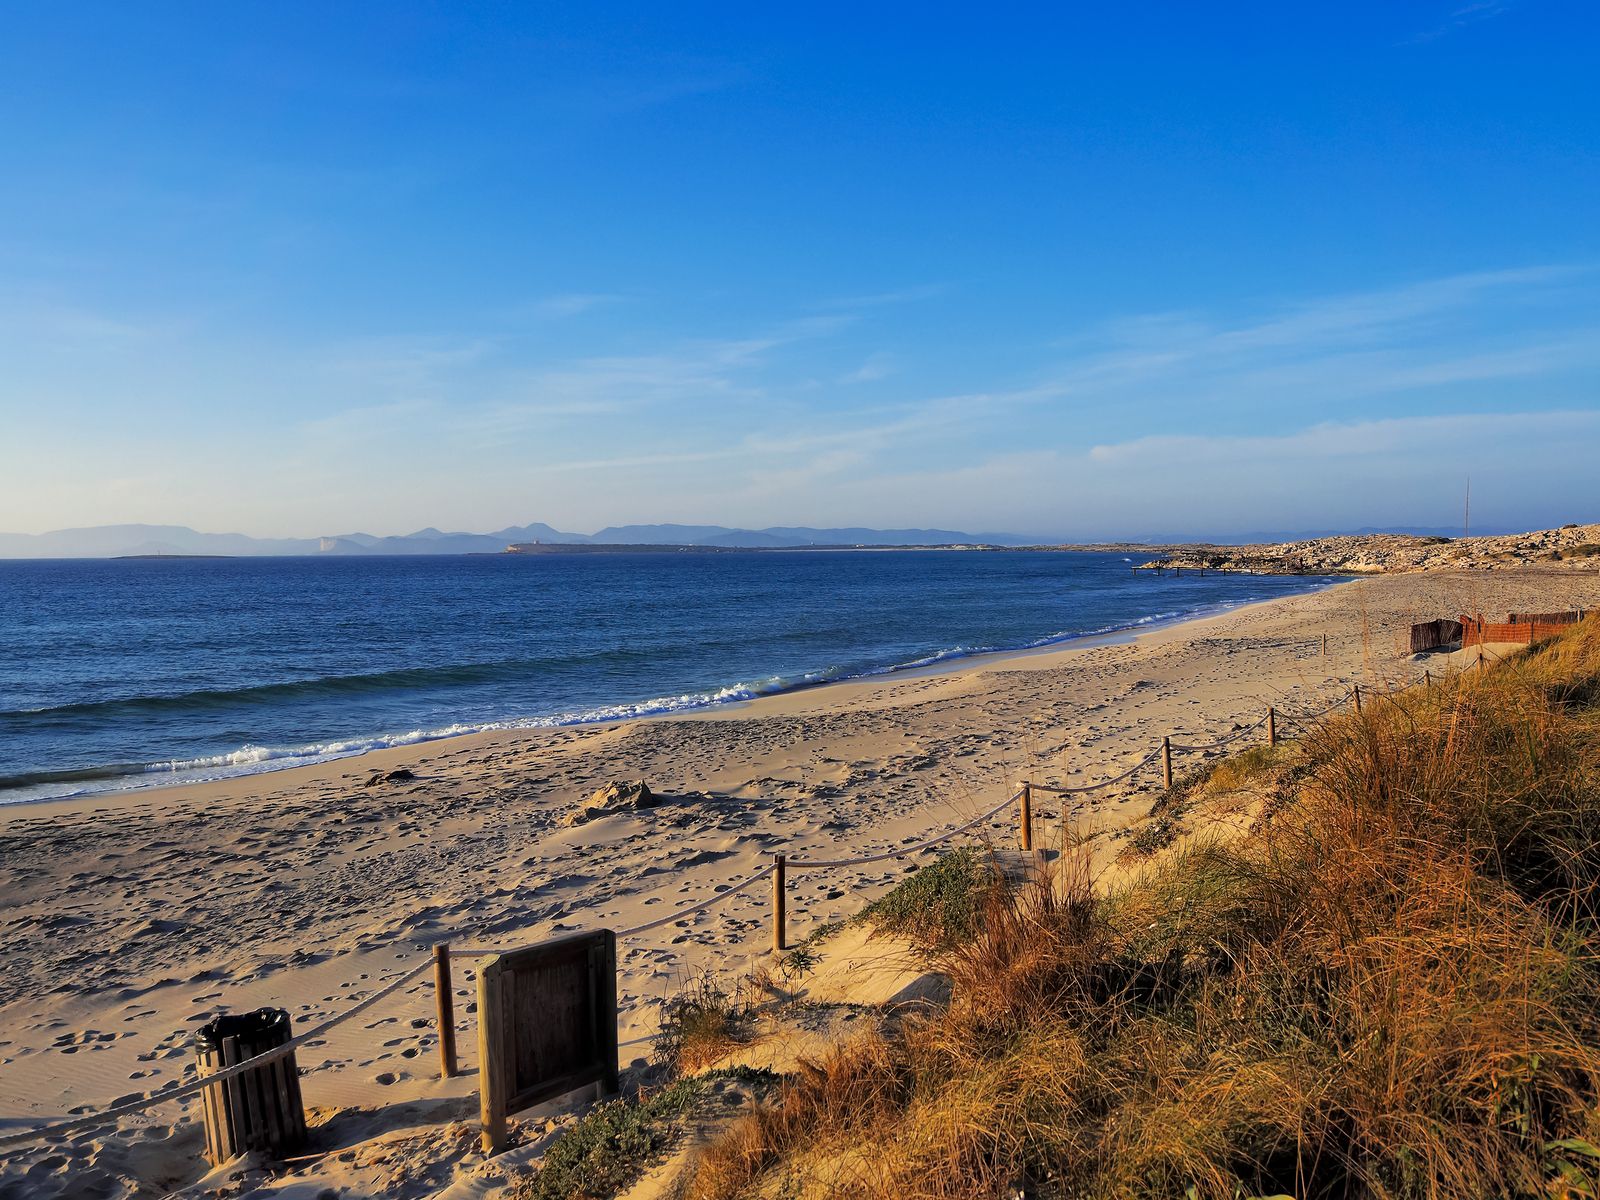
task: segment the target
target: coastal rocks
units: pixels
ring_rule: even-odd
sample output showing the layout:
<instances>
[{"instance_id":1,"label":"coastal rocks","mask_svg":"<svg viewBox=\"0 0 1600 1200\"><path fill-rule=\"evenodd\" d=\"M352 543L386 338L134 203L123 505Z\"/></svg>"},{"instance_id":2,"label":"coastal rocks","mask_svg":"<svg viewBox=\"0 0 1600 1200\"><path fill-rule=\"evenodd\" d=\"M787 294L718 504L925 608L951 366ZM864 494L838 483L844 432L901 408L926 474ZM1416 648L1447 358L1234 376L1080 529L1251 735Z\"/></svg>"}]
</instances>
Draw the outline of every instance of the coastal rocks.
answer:
<instances>
[{"instance_id":1,"label":"coastal rocks","mask_svg":"<svg viewBox=\"0 0 1600 1200\"><path fill-rule=\"evenodd\" d=\"M631 811L655 806L658 801L644 780L623 780L610 783L592 793L580 808L575 809L565 817L562 824L571 827L596 818L623 811Z\"/></svg>"},{"instance_id":2,"label":"coastal rocks","mask_svg":"<svg viewBox=\"0 0 1600 1200\"><path fill-rule=\"evenodd\" d=\"M414 772L405 768L400 768L385 772L377 772L370 776L362 786L368 788L379 786L386 783L396 783L414 781L417 777Z\"/></svg>"},{"instance_id":3,"label":"coastal rocks","mask_svg":"<svg viewBox=\"0 0 1600 1200\"><path fill-rule=\"evenodd\" d=\"M1535 564L1550 564L1569 569L1600 570L1600 524L1583 525L1569 524L1557 529L1517 534L1453 538L1440 535L1378 534L1335 535L1292 542L1238 546L1199 545L1166 547L1164 556L1139 565L1134 570L1177 570L1264 574L1338 574L1349 575L1438 570L1496 570Z\"/></svg>"}]
</instances>

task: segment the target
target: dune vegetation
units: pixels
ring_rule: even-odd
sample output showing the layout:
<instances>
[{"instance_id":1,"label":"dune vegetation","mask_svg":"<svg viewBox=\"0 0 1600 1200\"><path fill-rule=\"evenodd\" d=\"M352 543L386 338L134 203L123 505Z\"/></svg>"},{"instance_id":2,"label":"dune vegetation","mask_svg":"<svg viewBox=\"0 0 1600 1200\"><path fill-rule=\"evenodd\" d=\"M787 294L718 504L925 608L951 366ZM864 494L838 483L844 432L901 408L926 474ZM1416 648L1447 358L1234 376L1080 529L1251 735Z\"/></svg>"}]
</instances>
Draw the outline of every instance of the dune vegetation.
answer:
<instances>
[{"instance_id":1,"label":"dune vegetation","mask_svg":"<svg viewBox=\"0 0 1600 1200\"><path fill-rule=\"evenodd\" d=\"M949 1008L843 1044L789 1078L702 1153L684 1191L694 1200L758 1197L1277 1197L1535 1197L1595 1195L1600 1172L1600 620L1587 619L1566 635L1491 666L1324 720L1292 747L1223 760L1170 804L1173 834L1152 840L1121 884L1096 884L1082 848L1069 846L1040 882L989 889L978 915L936 952L954 987ZM1243 822L1209 822L1210 806L1226 802Z\"/></svg>"}]
</instances>

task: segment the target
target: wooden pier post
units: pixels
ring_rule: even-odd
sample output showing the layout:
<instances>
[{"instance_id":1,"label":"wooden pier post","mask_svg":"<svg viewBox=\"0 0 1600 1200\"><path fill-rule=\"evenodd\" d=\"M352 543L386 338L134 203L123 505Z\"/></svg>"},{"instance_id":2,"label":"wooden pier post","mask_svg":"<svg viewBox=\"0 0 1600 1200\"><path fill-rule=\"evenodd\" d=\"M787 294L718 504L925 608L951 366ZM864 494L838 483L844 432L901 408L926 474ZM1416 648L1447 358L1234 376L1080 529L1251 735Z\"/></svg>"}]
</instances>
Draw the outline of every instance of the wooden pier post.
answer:
<instances>
[{"instance_id":1,"label":"wooden pier post","mask_svg":"<svg viewBox=\"0 0 1600 1200\"><path fill-rule=\"evenodd\" d=\"M1162 759L1164 782L1166 789L1170 790L1173 783L1172 760L1170 737L1163 737L1162 744Z\"/></svg>"},{"instance_id":2,"label":"wooden pier post","mask_svg":"<svg viewBox=\"0 0 1600 1200\"><path fill-rule=\"evenodd\" d=\"M1269 707L1267 718L1267 724L1268 744L1269 748L1277 746L1277 739L1276 712L1275 707Z\"/></svg>"},{"instance_id":3,"label":"wooden pier post","mask_svg":"<svg viewBox=\"0 0 1600 1200\"><path fill-rule=\"evenodd\" d=\"M1020 803L1019 812L1020 840L1021 849L1026 852L1031 851L1033 847L1032 799L1031 784L1022 780L1019 784Z\"/></svg>"},{"instance_id":4,"label":"wooden pier post","mask_svg":"<svg viewBox=\"0 0 1600 1200\"><path fill-rule=\"evenodd\" d=\"M442 942L434 945L434 985L439 1045L441 1078L448 1079L457 1075L456 1032L453 1013L453 996L449 944Z\"/></svg>"},{"instance_id":5,"label":"wooden pier post","mask_svg":"<svg viewBox=\"0 0 1600 1200\"><path fill-rule=\"evenodd\" d=\"M772 946L775 953L782 953L786 948L786 856L782 854L774 854L773 859L772 918L773 922L772 937Z\"/></svg>"}]
</instances>

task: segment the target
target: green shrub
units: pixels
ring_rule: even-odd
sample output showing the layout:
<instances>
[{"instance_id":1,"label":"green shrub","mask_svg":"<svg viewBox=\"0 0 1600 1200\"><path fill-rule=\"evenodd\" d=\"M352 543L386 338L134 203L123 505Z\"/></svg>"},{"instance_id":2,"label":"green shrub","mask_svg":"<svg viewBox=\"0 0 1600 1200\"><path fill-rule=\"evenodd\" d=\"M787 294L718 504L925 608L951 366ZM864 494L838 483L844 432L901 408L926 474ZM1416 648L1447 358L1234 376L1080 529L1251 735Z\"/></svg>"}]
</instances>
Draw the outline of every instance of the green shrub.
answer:
<instances>
[{"instance_id":1,"label":"green shrub","mask_svg":"<svg viewBox=\"0 0 1600 1200\"><path fill-rule=\"evenodd\" d=\"M907 938L929 951L946 950L974 936L984 894L997 884L990 863L973 848L963 847L949 851L931 864L921 867L863 911L862 918L882 932Z\"/></svg>"}]
</instances>

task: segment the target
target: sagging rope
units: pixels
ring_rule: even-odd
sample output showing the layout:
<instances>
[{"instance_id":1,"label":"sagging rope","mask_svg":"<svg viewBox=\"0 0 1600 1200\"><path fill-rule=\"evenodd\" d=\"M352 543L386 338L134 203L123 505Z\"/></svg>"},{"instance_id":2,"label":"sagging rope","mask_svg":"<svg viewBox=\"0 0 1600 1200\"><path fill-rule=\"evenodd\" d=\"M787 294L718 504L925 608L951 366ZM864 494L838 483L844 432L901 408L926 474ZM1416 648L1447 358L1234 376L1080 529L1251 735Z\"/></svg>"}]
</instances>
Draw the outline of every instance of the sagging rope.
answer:
<instances>
[{"instance_id":1,"label":"sagging rope","mask_svg":"<svg viewBox=\"0 0 1600 1200\"><path fill-rule=\"evenodd\" d=\"M660 917L639 925L616 932L616 937L621 938L633 936L707 909L743 891L752 885L771 875L776 869L774 865L770 864L745 879L700 902L676 908Z\"/></svg>"},{"instance_id":2,"label":"sagging rope","mask_svg":"<svg viewBox=\"0 0 1600 1200\"><path fill-rule=\"evenodd\" d=\"M1170 743L1170 747L1173 751L1184 752L1199 752L1215 749L1226 745L1262 727L1268 720L1269 716L1264 716L1252 725L1238 729L1229 735L1210 743L1193 745Z\"/></svg>"},{"instance_id":3,"label":"sagging rope","mask_svg":"<svg viewBox=\"0 0 1600 1200\"><path fill-rule=\"evenodd\" d=\"M1021 792L1014 792L995 807L957 827L910 846L903 846L887 851L851 859L821 860L791 859L786 862L789 870L800 870L851 867L873 863L917 853L947 840L991 819L1017 801Z\"/></svg>"},{"instance_id":4,"label":"sagging rope","mask_svg":"<svg viewBox=\"0 0 1600 1200\"><path fill-rule=\"evenodd\" d=\"M1161 754L1162 747L1158 745L1141 760L1117 776L1094 784L1069 787L1043 784L1029 784L1033 790L1059 795L1085 794L1109 787L1126 780L1153 761Z\"/></svg>"},{"instance_id":5,"label":"sagging rope","mask_svg":"<svg viewBox=\"0 0 1600 1200\"><path fill-rule=\"evenodd\" d=\"M1337 698L1322 708L1309 710L1299 713L1292 713L1281 710L1277 710L1278 719L1299 723L1317 720L1350 701L1354 694L1353 691L1346 691Z\"/></svg>"},{"instance_id":6,"label":"sagging rope","mask_svg":"<svg viewBox=\"0 0 1600 1200\"><path fill-rule=\"evenodd\" d=\"M0 1149L33 1141L54 1138L77 1129L93 1127L123 1116L132 1115L156 1106L197 1094L205 1089L281 1059L370 1008L416 978L431 967L431 962L425 960L342 1013L270 1050L184 1084L168 1088L108 1109L22 1132L0 1136Z\"/></svg>"}]
</instances>

